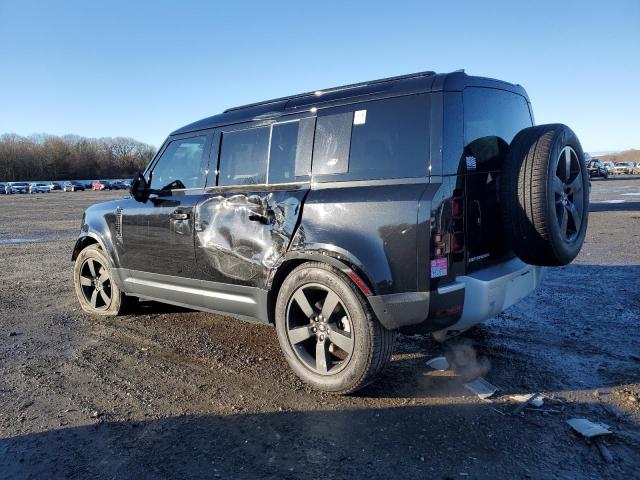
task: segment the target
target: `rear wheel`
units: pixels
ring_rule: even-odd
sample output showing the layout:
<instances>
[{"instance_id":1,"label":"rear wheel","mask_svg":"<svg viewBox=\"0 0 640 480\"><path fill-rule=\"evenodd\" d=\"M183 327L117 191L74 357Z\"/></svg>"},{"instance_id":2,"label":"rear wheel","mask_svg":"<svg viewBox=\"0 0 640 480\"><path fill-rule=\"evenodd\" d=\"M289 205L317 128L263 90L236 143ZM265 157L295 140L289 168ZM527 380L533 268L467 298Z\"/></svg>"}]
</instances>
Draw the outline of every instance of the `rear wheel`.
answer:
<instances>
[{"instance_id":1,"label":"rear wheel","mask_svg":"<svg viewBox=\"0 0 640 480\"><path fill-rule=\"evenodd\" d=\"M321 390L337 393L350 393L369 384L382 369L391 357L396 332L385 329L374 316L363 297L339 271L322 263L306 263L294 269L281 286L276 305L276 326L278 338L286 359L295 373L304 381Z\"/></svg>"}]
</instances>

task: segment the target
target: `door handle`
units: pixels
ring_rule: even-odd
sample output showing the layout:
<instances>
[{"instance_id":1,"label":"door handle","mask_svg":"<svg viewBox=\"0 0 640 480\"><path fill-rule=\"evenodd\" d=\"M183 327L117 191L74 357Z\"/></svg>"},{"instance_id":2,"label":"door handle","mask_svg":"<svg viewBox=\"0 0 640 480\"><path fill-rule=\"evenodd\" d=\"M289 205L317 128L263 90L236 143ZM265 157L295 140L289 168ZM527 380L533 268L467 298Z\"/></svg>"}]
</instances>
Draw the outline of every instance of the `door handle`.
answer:
<instances>
[{"instance_id":1,"label":"door handle","mask_svg":"<svg viewBox=\"0 0 640 480\"><path fill-rule=\"evenodd\" d=\"M190 218L190 213L180 212L174 212L170 214L170 218L174 220L186 220Z\"/></svg>"},{"instance_id":2,"label":"door handle","mask_svg":"<svg viewBox=\"0 0 640 480\"><path fill-rule=\"evenodd\" d=\"M275 219L275 215L272 210L268 209L265 215L257 213L253 213L249 215L248 219L251 221L255 221L265 225L273 224Z\"/></svg>"}]
</instances>

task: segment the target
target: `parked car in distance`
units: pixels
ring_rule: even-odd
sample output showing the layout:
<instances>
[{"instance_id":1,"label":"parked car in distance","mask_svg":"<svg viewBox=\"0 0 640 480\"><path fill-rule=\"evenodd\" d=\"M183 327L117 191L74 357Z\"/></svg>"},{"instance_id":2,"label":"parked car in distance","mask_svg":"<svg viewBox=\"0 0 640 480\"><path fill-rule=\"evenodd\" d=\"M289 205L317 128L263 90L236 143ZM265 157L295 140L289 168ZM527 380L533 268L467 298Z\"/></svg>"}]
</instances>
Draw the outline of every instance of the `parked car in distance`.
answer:
<instances>
[{"instance_id":1,"label":"parked car in distance","mask_svg":"<svg viewBox=\"0 0 640 480\"><path fill-rule=\"evenodd\" d=\"M130 196L91 206L84 213L79 236L72 254L75 292L82 310L94 315L117 315L136 297L273 324L283 355L295 374L316 389L348 394L370 383L390 359L397 331L429 332L442 342L500 313L532 292L541 282L544 266L565 266L578 255L586 234L589 205L589 178L579 140L571 129L563 124L534 125L530 101L522 86L458 72L443 74L423 72L286 97L234 108L172 132L144 171L134 177Z\"/></svg>"},{"instance_id":2,"label":"parked car in distance","mask_svg":"<svg viewBox=\"0 0 640 480\"><path fill-rule=\"evenodd\" d=\"M112 190L113 186L111 182L104 180L97 180L92 183L92 189L96 191L103 190Z\"/></svg>"},{"instance_id":3,"label":"parked car in distance","mask_svg":"<svg viewBox=\"0 0 640 480\"><path fill-rule=\"evenodd\" d=\"M82 182L76 181L70 181L65 183L64 188L64 192L66 192L85 191L85 186Z\"/></svg>"},{"instance_id":4,"label":"parked car in distance","mask_svg":"<svg viewBox=\"0 0 640 480\"><path fill-rule=\"evenodd\" d=\"M626 173L627 167L625 164L621 163L613 163L613 168L611 173L614 175L621 175Z\"/></svg>"},{"instance_id":5,"label":"parked car in distance","mask_svg":"<svg viewBox=\"0 0 640 480\"><path fill-rule=\"evenodd\" d=\"M128 189L131 187L127 183L121 180L117 180L113 182L112 183L112 189L117 190L123 190Z\"/></svg>"},{"instance_id":6,"label":"parked car in distance","mask_svg":"<svg viewBox=\"0 0 640 480\"><path fill-rule=\"evenodd\" d=\"M29 184L25 182L10 182L8 185L8 193L13 194L18 194L16 193L25 194L29 193Z\"/></svg>"},{"instance_id":7,"label":"parked car in distance","mask_svg":"<svg viewBox=\"0 0 640 480\"><path fill-rule=\"evenodd\" d=\"M587 167L589 174L590 178L594 178L601 177L605 179L609 178L609 173L603 162L598 159L593 159L588 162Z\"/></svg>"},{"instance_id":8,"label":"parked car in distance","mask_svg":"<svg viewBox=\"0 0 640 480\"><path fill-rule=\"evenodd\" d=\"M640 168L637 163L633 162L624 162L620 164L623 166L625 175L626 174L633 175L640 173Z\"/></svg>"},{"instance_id":9,"label":"parked car in distance","mask_svg":"<svg viewBox=\"0 0 640 480\"><path fill-rule=\"evenodd\" d=\"M29 192L30 194L41 193L50 193L51 190L49 185L45 183L31 183L29 186Z\"/></svg>"},{"instance_id":10,"label":"parked car in distance","mask_svg":"<svg viewBox=\"0 0 640 480\"><path fill-rule=\"evenodd\" d=\"M603 161L603 164L607 170L609 174L610 175L614 175L614 171L615 165L613 162L609 161Z\"/></svg>"},{"instance_id":11,"label":"parked car in distance","mask_svg":"<svg viewBox=\"0 0 640 480\"><path fill-rule=\"evenodd\" d=\"M61 190L62 190L62 187L60 183L58 182L48 182L47 184L50 190L50 191Z\"/></svg>"}]
</instances>

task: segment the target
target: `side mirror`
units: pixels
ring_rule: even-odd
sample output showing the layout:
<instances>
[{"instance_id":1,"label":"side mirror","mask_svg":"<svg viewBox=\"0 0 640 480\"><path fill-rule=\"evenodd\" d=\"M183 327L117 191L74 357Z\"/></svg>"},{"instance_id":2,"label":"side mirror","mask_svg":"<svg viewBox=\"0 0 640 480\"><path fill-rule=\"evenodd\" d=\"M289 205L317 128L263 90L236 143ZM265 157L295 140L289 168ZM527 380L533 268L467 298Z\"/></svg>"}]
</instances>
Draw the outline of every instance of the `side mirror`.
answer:
<instances>
[{"instance_id":1,"label":"side mirror","mask_svg":"<svg viewBox=\"0 0 640 480\"><path fill-rule=\"evenodd\" d=\"M137 201L143 203L147 201L149 197L150 191L149 185L142 172L138 172L134 177L131 184L130 191L131 196Z\"/></svg>"}]
</instances>

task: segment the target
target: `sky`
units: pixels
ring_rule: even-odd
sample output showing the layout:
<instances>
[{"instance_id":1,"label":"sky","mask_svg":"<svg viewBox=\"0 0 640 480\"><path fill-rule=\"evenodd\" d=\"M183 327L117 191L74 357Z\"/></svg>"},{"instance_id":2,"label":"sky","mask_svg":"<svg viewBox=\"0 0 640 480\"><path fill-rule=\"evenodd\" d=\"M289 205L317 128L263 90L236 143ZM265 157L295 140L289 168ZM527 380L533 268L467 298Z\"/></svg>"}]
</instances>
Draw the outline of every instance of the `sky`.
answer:
<instances>
[{"instance_id":1,"label":"sky","mask_svg":"<svg viewBox=\"0 0 640 480\"><path fill-rule=\"evenodd\" d=\"M232 106L367 80L427 70L446 72L464 68L468 74L493 77L523 85L531 98L537 124L561 122L573 127L587 152L640 148L640 0L574 1L417 1L356 2L325 0L315 2L293 1L124 1L0 0L0 133L76 134L90 137L129 136L158 147L172 130Z\"/></svg>"}]
</instances>

